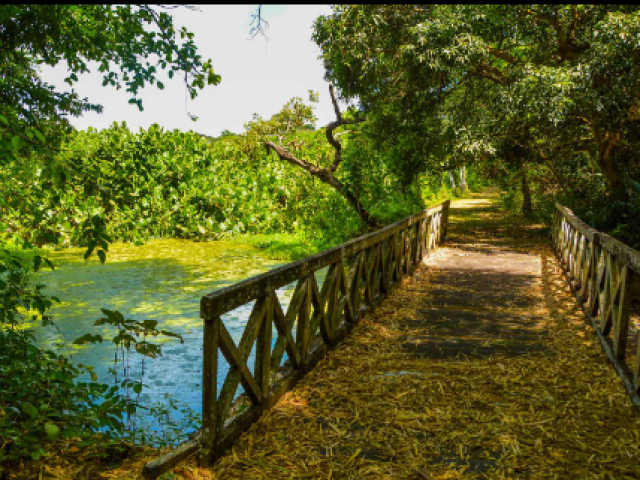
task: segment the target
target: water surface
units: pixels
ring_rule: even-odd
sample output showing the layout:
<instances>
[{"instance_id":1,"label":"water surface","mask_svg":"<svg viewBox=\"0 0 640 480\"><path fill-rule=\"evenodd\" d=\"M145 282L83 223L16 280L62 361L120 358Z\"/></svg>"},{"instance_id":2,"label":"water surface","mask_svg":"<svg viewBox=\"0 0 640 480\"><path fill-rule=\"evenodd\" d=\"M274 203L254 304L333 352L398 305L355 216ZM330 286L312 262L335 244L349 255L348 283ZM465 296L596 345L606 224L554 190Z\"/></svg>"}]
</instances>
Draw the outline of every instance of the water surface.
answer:
<instances>
[{"instance_id":1,"label":"water surface","mask_svg":"<svg viewBox=\"0 0 640 480\"><path fill-rule=\"evenodd\" d=\"M283 262L268 259L252 246L229 242L196 242L185 240L156 240L141 246L126 244L114 244L110 246L107 261L103 266L96 258L83 260L84 249L71 249L49 255L57 266L54 272L48 271L40 274L39 281L47 285L46 293L60 297L63 303L52 308L57 328L41 328L36 333L40 344L44 346L63 345L60 351L71 356L75 362L94 366L100 382L113 382L113 376L108 371L113 365L115 349L113 342L83 346L69 346L70 341L86 333L99 334L109 340L116 334L111 326L93 326L94 321L103 316L100 308L120 311L125 317L138 320L153 319L159 322L158 327L176 332L184 337L184 345L174 339L166 340L156 339L162 343L163 355L157 359L145 361L145 385L141 398L144 403L161 401L165 392L201 413L202 337L202 321L199 317L200 298L210 292L281 265ZM222 317L237 344L253 305L247 304ZM292 291L290 286L277 293L285 309ZM228 367L222 362L218 378L223 379ZM140 364L135 360L131 370L139 377Z\"/></svg>"}]
</instances>

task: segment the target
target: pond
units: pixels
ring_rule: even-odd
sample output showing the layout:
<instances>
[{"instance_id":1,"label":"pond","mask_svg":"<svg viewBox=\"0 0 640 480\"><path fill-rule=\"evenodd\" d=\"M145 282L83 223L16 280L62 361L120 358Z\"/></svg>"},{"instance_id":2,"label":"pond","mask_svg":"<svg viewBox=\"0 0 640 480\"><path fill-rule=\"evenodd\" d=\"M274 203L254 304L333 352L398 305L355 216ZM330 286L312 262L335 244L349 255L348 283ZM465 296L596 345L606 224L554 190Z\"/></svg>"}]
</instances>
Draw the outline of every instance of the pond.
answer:
<instances>
[{"instance_id":1,"label":"pond","mask_svg":"<svg viewBox=\"0 0 640 480\"><path fill-rule=\"evenodd\" d=\"M200 298L207 293L282 265L283 262L268 259L252 246L224 241L200 242L173 240L155 240L141 246L117 243L110 246L107 261L103 266L96 257L85 262L83 258L84 249L71 249L49 254L57 269L39 274L38 280L47 286L45 293L59 297L63 302L52 309L56 326L39 328L36 333L40 346L60 348L61 353L71 356L74 362L94 366L100 382L114 382L109 370L113 367L115 348L112 342L79 346L70 345L71 341L86 333L99 334L110 340L115 334L112 326L93 326L95 320L104 316L99 308L119 311L127 318L139 320L152 319L158 321L158 328L170 330L181 335L185 341L182 345L178 340L157 338L162 345L162 357L145 360L144 387L140 399L144 405L167 400L164 395L187 405L197 413L201 413L202 342L202 321L199 316ZM226 315L223 319L235 342L239 342L252 307L250 303ZM285 311L295 285L289 285L277 293ZM221 363L218 381L223 381L228 366ZM132 365L132 372L139 377L140 365L136 360Z\"/></svg>"}]
</instances>

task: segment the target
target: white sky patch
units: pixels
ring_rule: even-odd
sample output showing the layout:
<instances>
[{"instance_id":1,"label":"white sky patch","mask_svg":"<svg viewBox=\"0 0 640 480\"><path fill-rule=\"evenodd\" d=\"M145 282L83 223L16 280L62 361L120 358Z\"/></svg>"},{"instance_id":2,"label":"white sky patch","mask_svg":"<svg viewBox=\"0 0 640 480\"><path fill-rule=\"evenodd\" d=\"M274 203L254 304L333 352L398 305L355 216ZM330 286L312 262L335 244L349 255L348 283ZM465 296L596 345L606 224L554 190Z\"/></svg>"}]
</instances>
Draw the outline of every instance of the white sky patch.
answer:
<instances>
[{"instance_id":1,"label":"white sky patch","mask_svg":"<svg viewBox=\"0 0 640 480\"><path fill-rule=\"evenodd\" d=\"M177 31L184 26L195 35L194 40L203 59L211 58L215 72L223 77L218 86L206 86L193 101L189 99L185 110L185 86L179 74L169 81L165 71L159 75L166 88L160 90L154 85L148 85L139 93L145 110L139 113L137 106L128 103L130 96L125 90L102 85L102 76L94 66L90 74L79 75L79 82L73 86L78 95L104 107L103 114L91 112L70 120L75 127L82 130L88 127L103 129L115 121L125 121L133 132L157 123L166 129L192 130L215 137L225 129L239 134L244 130L243 126L256 112L266 119L278 112L291 97L298 96L307 101L309 89L319 92L321 98L315 112L320 127L335 119L318 47L312 40L312 25L318 16L331 13L330 6L316 5L263 6L262 13L270 25L266 33L268 40L259 35L250 41L249 25L256 6L235 6L203 5L198 12L182 8L167 11L174 17L174 24ZM63 81L68 74L66 65L60 63L55 68L42 67L42 78L61 91L69 91L71 87ZM194 123L188 116L187 110L200 119Z\"/></svg>"}]
</instances>

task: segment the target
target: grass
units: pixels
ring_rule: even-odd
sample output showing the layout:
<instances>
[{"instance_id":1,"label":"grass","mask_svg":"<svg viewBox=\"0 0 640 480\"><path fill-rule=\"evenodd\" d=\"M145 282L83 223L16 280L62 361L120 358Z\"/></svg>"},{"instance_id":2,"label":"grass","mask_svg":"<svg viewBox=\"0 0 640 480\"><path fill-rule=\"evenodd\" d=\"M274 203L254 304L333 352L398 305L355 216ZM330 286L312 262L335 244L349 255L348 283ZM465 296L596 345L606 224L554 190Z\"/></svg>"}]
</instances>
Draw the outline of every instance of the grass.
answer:
<instances>
[{"instance_id":1,"label":"grass","mask_svg":"<svg viewBox=\"0 0 640 480\"><path fill-rule=\"evenodd\" d=\"M258 234L254 235L246 234L232 237L231 241L239 243L248 244L261 249L267 257L277 260L287 260L294 261L312 255L317 252L316 246L310 243L302 234L280 233L274 234Z\"/></svg>"}]
</instances>

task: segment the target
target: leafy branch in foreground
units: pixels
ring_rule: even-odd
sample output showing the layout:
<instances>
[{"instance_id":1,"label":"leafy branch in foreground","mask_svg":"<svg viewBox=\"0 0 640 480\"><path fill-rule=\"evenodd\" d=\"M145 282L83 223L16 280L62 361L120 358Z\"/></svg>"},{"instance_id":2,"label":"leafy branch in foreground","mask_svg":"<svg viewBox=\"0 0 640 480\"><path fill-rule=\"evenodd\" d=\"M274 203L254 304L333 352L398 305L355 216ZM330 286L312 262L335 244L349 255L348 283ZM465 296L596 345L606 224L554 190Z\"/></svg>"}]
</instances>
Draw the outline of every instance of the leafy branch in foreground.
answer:
<instances>
[{"instance_id":1,"label":"leafy branch in foreground","mask_svg":"<svg viewBox=\"0 0 640 480\"><path fill-rule=\"evenodd\" d=\"M114 367L109 371L113 374L115 383L121 387L120 392L124 395L126 407L127 421L127 426L132 436L135 436L136 424L136 411L140 408L145 408L140 405L139 400L140 394L144 385L145 365L145 358L155 358L161 355L161 346L149 341L149 337L162 336L179 339L181 343L185 343L182 336L171 331L157 329L157 320L141 320L125 319L120 312L102 308L101 310L105 316L95 321L94 326L110 325L117 330L117 334L113 337L112 341L115 346ZM86 334L72 341L77 345L81 345L89 343L102 343L105 339L99 334ZM139 377L135 379L131 364L132 356L134 352L142 356ZM135 400L131 397L135 393Z\"/></svg>"}]
</instances>

